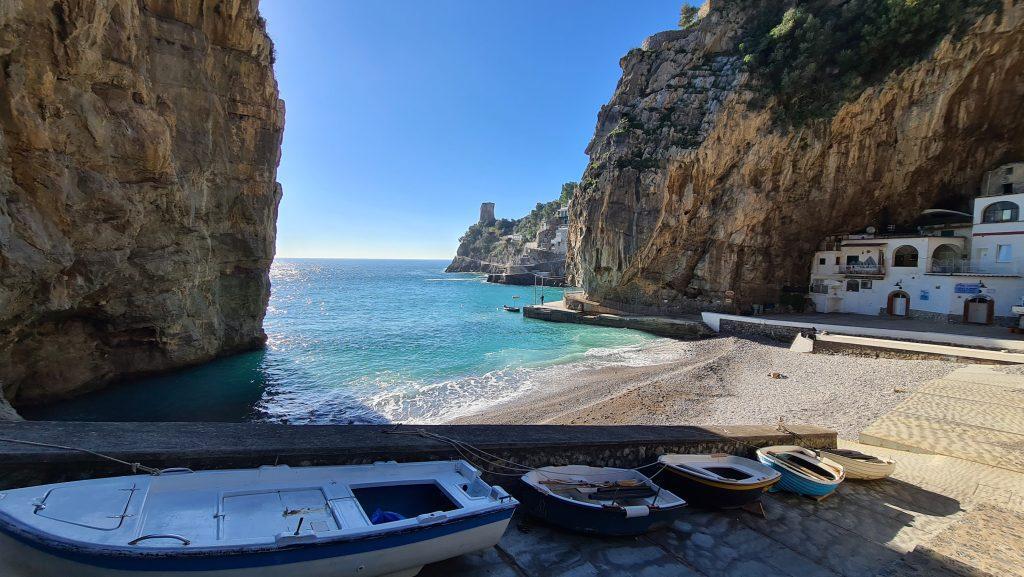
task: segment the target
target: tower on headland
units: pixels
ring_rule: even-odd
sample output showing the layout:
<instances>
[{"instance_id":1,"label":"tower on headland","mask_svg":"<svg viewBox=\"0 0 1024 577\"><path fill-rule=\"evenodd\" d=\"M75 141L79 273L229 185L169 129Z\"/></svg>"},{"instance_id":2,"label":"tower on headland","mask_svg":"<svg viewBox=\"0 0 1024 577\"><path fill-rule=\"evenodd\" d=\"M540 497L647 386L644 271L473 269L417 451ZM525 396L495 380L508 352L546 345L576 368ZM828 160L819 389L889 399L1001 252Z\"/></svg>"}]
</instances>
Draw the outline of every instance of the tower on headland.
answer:
<instances>
[{"instance_id":1,"label":"tower on headland","mask_svg":"<svg viewBox=\"0 0 1024 577\"><path fill-rule=\"evenodd\" d=\"M482 202L480 209L480 215L479 222L480 224L489 225L495 223L495 203L491 202Z\"/></svg>"}]
</instances>

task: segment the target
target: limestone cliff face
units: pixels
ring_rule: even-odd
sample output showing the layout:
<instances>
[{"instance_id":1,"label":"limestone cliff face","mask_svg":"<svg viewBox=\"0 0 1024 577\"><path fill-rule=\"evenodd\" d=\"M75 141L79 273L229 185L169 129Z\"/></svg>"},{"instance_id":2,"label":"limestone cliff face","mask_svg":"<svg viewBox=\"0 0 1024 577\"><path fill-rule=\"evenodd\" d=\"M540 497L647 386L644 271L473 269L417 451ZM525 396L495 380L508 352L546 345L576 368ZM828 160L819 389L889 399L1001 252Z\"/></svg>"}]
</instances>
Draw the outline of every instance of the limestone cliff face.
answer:
<instances>
[{"instance_id":1,"label":"limestone cliff face","mask_svg":"<svg viewBox=\"0 0 1024 577\"><path fill-rule=\"evenodd\" d=\"M825 235L879 223L911 221L924 208L957 204L973 195L984 172L1007 160L1024 158L1024 3L1005 0L1002 15L982 17L963 36L944 38L920 63L893 74L843 106L831 119L813 122L797 130L773 122L771 106L752 106L751 80L743 68L737 47L745 11L758 4L749 0L711 1L695 28L657 34L621 59L623 75L611 102L600 110L595 136L587 149L591 159L571 209L569 266L573 280L598 299L675 305L682 309L720 308L724 291L735 291L739 303L773 302L784 285L806 286L811 254Z\"/></svg>"},{"instance_id":2,"label":"limestone cliff face","mask_svg":"<svg viewBox=\"0 0 1024 577\"><path fill-rule=\"evenodd\" d=\"M272 69L272 45L253 0L6 0L0 3L0 353L0 384L14 406L70 395L122 377L198 363L223 354L260 345L266 339L261 325L269 293L268 269L273 257L277 208L282 192L275 180L285 115Z\"/></svg>"}]
</instances>

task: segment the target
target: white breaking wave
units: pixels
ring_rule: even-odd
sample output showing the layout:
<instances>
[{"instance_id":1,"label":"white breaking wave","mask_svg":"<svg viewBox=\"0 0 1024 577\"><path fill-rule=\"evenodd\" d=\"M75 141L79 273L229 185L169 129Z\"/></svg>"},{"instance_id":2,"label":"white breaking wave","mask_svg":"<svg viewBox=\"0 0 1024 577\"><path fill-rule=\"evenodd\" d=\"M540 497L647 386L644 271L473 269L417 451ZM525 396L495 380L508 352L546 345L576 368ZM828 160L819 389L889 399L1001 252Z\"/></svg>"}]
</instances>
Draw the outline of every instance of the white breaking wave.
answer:
<instances>
[{"instance_id":1,"label":"white breaking wave","mask_svg":"<svg viewBox=\"0 0 1024 577\"><path fill-rule=\"evenodd\" d=\"M390 386L365 400L367 407L391 422L430 424L442 423L478 412L524 395L532 391L537 384L565 379L582 370L628 366L632 367L656 365L677 360L687 353L679 349L678 342L670 339L658 339L639 344L618 347L594 348L556 363L540 367L519 367L500 369L477 376L466 377L428 384L405 383L401 386Z\"/></svg>"}]
</instances>

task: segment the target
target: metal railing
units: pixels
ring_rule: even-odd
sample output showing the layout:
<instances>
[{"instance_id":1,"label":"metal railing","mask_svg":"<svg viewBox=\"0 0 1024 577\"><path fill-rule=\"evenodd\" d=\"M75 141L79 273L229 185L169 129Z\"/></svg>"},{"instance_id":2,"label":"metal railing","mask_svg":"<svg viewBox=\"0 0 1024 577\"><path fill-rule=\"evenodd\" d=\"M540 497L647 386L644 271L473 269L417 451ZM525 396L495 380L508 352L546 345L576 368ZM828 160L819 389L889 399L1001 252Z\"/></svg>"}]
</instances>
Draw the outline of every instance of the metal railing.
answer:
<instances>
[{"instance_id":1,"label":"metal railing","mask_svg":"<svg viewBox=\"0 0 1024 577\"><path fill-rule=\"evenodd\" d=\"M1018 264L1013 262L1001 263L996 262L960 261L933 261L928 268L928 272L932 274L971 275L991 275L1020 276L1020 270Z\"/></svg>"},{"instance_id":2,"label":"metal railing","mask_svg":"<svg viewBox=\"0 0 1024 577\"><path fill-rule=\"evenodd\" d=\"M883 276L885 275L884 268L880 265L852 264L848 265L839 265L838 270L839 274L852 275L860 275Z\"/></svg>"}]
</instances>

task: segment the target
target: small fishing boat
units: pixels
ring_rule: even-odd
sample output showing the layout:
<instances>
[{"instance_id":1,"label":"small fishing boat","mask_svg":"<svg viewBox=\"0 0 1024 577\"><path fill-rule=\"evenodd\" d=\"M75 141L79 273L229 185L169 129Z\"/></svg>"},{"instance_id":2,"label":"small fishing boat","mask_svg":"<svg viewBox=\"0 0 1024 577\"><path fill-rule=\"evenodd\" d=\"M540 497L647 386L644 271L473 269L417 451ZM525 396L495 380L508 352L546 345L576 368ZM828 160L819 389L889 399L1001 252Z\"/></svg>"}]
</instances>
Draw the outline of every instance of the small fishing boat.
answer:
<instances>
[{"instance_id":1,"label":"small fishing boat","mask_svg":"<svg viewBox=\"0 0 1024 577\"><path fill-rule=\"evenodd\" d=\"M896 463L893 459L884 459L850 449L828 449L818 451L818 454L840 464L844 468L847 479L868 480L876 480L889 477L895 471Z\"/></svg>"},{"instance_id":2,"label":"small fishing boat","mask_svg":"<svg viewBox=\"0 0 1024 577\"><path fill-rule=\"evenodd\" d=\"M658 458L659 462L666 466L653 478L658 483L686 500L690 506L722 509L742 507L759 500L764 491L776 484L781 479L781 473L770 467L753 460L726 454L667 454Z\"/></svg>"},{"instance_id":3,"label":"small fishing boat","mask_svg":"<svg viewBox=\"0 0 1024 577\"><path fill-rule=\"evenodd\" d=\"M519 496L524 508L533 515L552 524L578 532L612 536L637 535L673 523L686 502L668 490L662 488L636 470L570 465L546 467L534 470L522 476L524 487Z\"/></svg>"},{"instance_id":4,"label":"small fishing boat","mask_svg":"<svg viewBox=\"0 0 1024 577\"><path fill-rule=\"evenodd\" d=\"M842 466L826 458L820 457L813 451L797 446L780 445L761 448L756 451L759 461L781 473L781 478L776 487L799 494L814 497L823 497L832 493L845 478L845 473Z\"/></svg>"},{"instance_id":5,"label":"small fishing boat","mask_svg":"<svg viewBox=\"0 0 1024 577\"><path fill-rule=\"evenodd\" d=\"M133 576L244 577L298 575L315 577L372 576L411 577L425 564L493 546L499 541L517 504L502 488L484 483L478 470L463 461L455 461L324 467L269 466L252 469L195 472L173 469L158 475L137 475L44 485L0 492L0 575L7 577L68 577Z\"/></svg>"},{"instance_id":6,"label":"small fishing boat","mask_svg":"<svg viewBox=\"0 0 1024 577\"><path fill-rule=\"evenodd\" d=\"M507 312L511 312L516 313L520 312L520 307L516 307L507 305L503 305L503 309Z\"/></svg>"}]
</instances>

